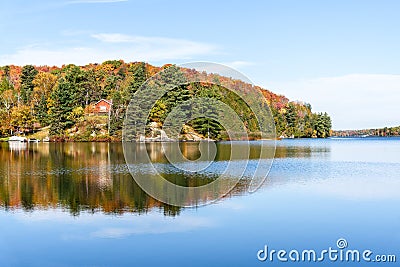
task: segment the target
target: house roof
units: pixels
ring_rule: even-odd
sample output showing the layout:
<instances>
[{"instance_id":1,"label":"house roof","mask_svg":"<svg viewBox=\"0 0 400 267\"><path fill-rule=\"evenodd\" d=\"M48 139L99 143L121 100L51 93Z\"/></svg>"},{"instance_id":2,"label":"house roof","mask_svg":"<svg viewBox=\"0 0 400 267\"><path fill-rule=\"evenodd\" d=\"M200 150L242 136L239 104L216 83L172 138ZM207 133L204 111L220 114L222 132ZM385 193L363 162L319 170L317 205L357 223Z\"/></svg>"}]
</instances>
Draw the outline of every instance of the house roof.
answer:
<instances>
[{"instance_id":1,"label":"house roof","mask_svg":"<svg viewBox=\"0 0 400 267\"><path fill-rule=\"evenodd\" d=\"M101 99L94 104L95 105L96 105L101 102L103 101L109 104L110 105L112 105L112 100Z\"/></svg>"}]
</instances>

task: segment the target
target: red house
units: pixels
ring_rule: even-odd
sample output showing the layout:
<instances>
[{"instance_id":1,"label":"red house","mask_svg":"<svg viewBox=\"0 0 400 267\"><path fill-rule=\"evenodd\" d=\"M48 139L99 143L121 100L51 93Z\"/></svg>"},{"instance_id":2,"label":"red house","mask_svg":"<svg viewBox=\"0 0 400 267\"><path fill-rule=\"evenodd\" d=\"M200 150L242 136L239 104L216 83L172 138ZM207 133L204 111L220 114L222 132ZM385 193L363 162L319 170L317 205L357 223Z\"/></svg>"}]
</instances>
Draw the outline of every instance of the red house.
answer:
<instances>
[{"instance_id":1,"label":"red house","mask_svg":"<svg viewBox=\"0 0 400 267\"><path fill-rule=\"evenodd\" d=\"M99 114L106 114L110 112L112 105L112 100L108 100L102 99L100 100L94 104L94 108L93 112Z\"/></svg>"}]
</instances>

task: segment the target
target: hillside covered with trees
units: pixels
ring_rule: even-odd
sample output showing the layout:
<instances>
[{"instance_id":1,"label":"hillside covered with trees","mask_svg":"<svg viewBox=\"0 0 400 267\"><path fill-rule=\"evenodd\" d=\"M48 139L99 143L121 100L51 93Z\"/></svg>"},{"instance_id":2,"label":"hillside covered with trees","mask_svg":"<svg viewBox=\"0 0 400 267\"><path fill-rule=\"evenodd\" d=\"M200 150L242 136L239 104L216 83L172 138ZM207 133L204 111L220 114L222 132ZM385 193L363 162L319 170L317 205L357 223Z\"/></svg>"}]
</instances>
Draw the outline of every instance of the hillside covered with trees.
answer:
<instances>
[{"instance_id":1,"label":"hillside covered with trees","mask_svg":"<svg viewBox=\"0 0 400 267\"><path fill-rule=\"evenodd\" d=\"M91 64L84 66L67 65L60 67L36 66L29 65L23 66L4 66L0 68L0 137L7 137L13 134L28 135L37 132L45 132L55 141L116 141L121 140L123 123L127 107L134 94L147 79L162 69L180 71L182 76L190 76L195 70L181 70L171 64L159 68L143 62L126 63L120 60L113 60L97 64ZM219 85L220 81L248 90L261 89L263 95L271 110L275 121L277 137L328 137L331 133L331 120L327 113L313 113L310 104L290 101L285 97L256 86L252 86L241 81L213 74L204 74L213 76L213 84L197 83L191 83L173 90L159 100L151 111L149 123L161 125L167 114L176 104L193 96L211 97L222 101L240 112L241 119L246 122L248 132L252 132L256 126L251 113L243 102L233 93ZM224 139L223 129L214 119L199 118L188 125L190 131L194 131L202 136L217 139ZM106 114L98 114L93 111L93 104L102 99L112 102L112 109Z\"/></svg>"},{"instance_id":2,"label":"hillside covered with trees","mask_svg":"<svg viewBox=\"0 0 400 267\"><path fill-rule=\"evenodd\" d=\"M347 137L368 136L385 137L396 136L400 136L400 126L396 126L398 127L391 127L377 128L369 129L349 130L344 130L332 131L332 135L334 136L343 137Z\"/></svg>"}]
</instances>

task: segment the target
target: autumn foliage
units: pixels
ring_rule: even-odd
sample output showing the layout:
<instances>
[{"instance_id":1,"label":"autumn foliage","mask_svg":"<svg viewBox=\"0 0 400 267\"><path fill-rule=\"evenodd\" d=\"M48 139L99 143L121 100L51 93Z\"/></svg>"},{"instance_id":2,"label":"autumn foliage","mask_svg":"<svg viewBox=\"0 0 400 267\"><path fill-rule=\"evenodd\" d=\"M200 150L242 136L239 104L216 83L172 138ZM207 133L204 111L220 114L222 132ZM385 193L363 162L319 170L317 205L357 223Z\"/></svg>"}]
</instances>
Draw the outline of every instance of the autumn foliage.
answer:
<instances>
[{"instance_id":1,"label":"autumn foliage","mask_svg":"<svg viewBox=\"0 0 400 267\"><path fill-rule=\"evenodd\" d=\"M59 140L87 140L95 136L102 140L119 140L121 136L122 126L126 109L133 95L147 79L161 70L174 65L167 65L158 67L142 62L136 62L126 63L121 60L110 60L99 64L89 64L85 66L65 65L61 67L39 66L28 65L24 66L9 65L0 68L0 135L4 137L17 133L24 134L31 133L43 127L50 127L50 133L53 138ZM202 73L212 78L215 84L206 84L190 85L184 90L177 92L176 99L183 99L189 95L202 91L201 94L222 97L227 104L238 105L234 95L225 93L223 88L218 87L218 83L223 82L246 93L256 90L261 90L266 102L270 108L275 121L277 136L288 137L326 137L330 135L331 127L330 117L326 114L316 114L311 112L311 105L299 102L292 102L284 96L276 94L268 90L237 80L213 74ZM113 104L112 109L106 121L102 118L90 117L90 105L101 99L112 100ZM172 100L167 98L158 110L154 110L154 117L150 120L160 122ZM188 77L198 73L194 70L182 69L183 73ZM248 120L248 126L252 128L251 114L243 114L243 119ZM200 121L193 125L194 129L204 130ZM216 137L220 129L215 124L214 133Z\"/></svg>"}]
</instances>

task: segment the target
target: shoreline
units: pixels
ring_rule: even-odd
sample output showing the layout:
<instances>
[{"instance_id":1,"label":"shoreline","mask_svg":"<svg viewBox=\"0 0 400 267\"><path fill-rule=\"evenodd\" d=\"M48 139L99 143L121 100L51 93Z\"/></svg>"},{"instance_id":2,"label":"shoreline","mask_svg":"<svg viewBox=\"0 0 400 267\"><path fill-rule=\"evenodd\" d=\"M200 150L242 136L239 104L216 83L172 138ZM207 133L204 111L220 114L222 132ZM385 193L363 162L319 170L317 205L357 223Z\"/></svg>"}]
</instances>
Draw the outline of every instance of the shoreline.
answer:
<instances>
[{"instance_id":1,"label":"shoreline","mask_svg":"<svg viewBox=\"0 0 400 267\"><path fill-rule=\"evenodd\" d=\"M187 143L208 142L212 142L219 143L217 142L238 141L273 141L301 139L364 139L368 140L373 138L375 139L398 138L400 137L400 135L388 135L384 136L380 135L350 135L346 136L336 135L326 137L305 137L283 138L279 137L273 138L253 138L246 140L234 140L224 139L216 140L210 139L188 140L183 139L181 140L156 140L150 139L126 141L126 142L139 143L166 143L171 142ZM85 139L74 139L58 137L54 137L43 141L45 139L35 138L32 136L21 136L27 138L27 141L24 143L123 143L122 139L108 136L106 137ZM0 143L8 143L11 137L4 137L0 139ZM29 141L30 139L34 139L34 141Z\"/></svg>"},{"instance_id":2,"label":"shoreline","mask_svg":"<svg viewBox=\"0 0 400 267\"><path fill-rule=\"evenodd\" d=\"M126 141L126 143L137 143L141 144L152 143L191 143L210 142L215 143L224 142L228 142L247 141L251 142L262 141L271 141L294 140L303 140L310 139L314 140L335 139L366 139L364 140L373 139L383 139L396 138L400 138L400 134L395 136L370 136L366 137L356 136L333 136L325 138L313 138L309 137L289 138L262 139L242 140L194 140L160 141L149 140L147 141ZM40 143L125 143L121 140L111 140L107 141L103 140L87 140L83 141L71 140L50 140L52 141L45 142L41 141L37 142L11 142L14 143L27 143L25 144L31 143L35 144ZM1 138L0 143L9 143L8 138Z\"/></svg>"}]
</instances>

